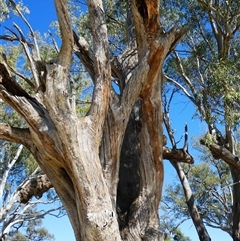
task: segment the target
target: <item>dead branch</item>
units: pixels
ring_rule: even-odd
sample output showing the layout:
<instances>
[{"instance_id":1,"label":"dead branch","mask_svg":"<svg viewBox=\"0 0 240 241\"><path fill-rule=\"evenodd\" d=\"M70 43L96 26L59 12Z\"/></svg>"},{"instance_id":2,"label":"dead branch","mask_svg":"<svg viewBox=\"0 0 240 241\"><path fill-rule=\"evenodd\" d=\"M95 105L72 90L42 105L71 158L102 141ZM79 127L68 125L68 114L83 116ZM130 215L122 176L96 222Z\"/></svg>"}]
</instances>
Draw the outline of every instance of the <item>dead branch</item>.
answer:
<instances>
[{"instance_id":1,"label":"dead branch","mask_svg":"<svg viewBox=\"0 0 240 241\"><path fill-rule=\"evenodd\" d=\"M195 163L194 162L194 160L192 156L187 152L183 149L172 149L165 146L163 148L163 159L165 159L176 162L181 162L191 164Z\"/></svg>"}]
</instances>

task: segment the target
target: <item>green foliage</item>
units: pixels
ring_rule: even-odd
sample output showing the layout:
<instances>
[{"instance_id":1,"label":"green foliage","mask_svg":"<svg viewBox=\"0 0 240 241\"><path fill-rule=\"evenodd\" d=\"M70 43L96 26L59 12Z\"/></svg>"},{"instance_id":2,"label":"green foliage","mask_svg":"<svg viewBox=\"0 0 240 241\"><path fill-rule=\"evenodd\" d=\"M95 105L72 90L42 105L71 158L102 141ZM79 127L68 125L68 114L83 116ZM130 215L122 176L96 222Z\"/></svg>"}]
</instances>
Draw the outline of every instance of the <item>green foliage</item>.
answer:
<instances>
[{"instance_id":1,"label":"green foliage","mask_svg":"<svg viewBox=\"0 0 240 241\"><path fill-rule=\"evenodd\" d=\"M191 241L191 239L183 234L180 229L177 228L174 233L173 240L176 241Z\"/></svg>"},{"instance_id":2,"label":"green foliage","mask_svg":"<svg viewBox=\"0 0 240 241\"><path fill-rule=\"evenodd\" d=\"M208 146L214 143L216 143L216 140L214 136L208 133L203 137L204 143L205 141L206 146Z\"/></svg>"},{"instance_id":3,"label":"green foliage","mask_svg":"<svg viewBox=\"0 0 240 241\"><path fill-rule=\"evenodd\" d=\"M9 241L27 241L31 240L32 241L54 241L55 239L53 235L49 234L49 233L45 228L41 227L41 221L37 220L33 220L35 221L30 221L27 227L22 233L17 231L10 234L10 237L6 240Z\"/></svg>"},{"instance_id":4,"label":"green foliage","mask_svg":"<svg viewBox=\"0 0 240 241\"><path fill-rule=\"evenodd\" d=\"M175 23L186 23L189 27L189 31L187 36L177 48L176 54L172 54L167 60L164 68L166 73L171 77L176 80L192 95L199 110L203 107L205 112L201 112L199 117L211 123L227 124L231 127L236 127L240 121L239 106L240 89L239 86L239 76L238 71L240 66L238 53L239 51L239 38L238 27L240 19L233 14L238 11L237 2L220 1L213 3L220 5L214 7L221 13L216 16L209 14L211 8L208 1L187 1L163 1L162 10L166 15L162 14L163 23L167 23L168 27L170 22ZM217 25L221 31L221 35L216 36L213 28ZM227 22L228 17L232 19L231 22ZM212 23L209 21L212 17ZM225 36L228 32L228 37Z\"/></svg>"},{"instance_id":5,"label":"green foliage","mask_svg":"<svg viewBox=\"0 0 240 241\"><path fill-rule=\"evenodd\" d=\"M9 14L10 10L9 9L9 5L7 1L5 0L1 0L0 3L1 14L0 17L0 22L2 22L6 19L9 18Z\"/></svg>"},{"instance_id":6,"label":"green foliage","mask_svg":"<svg viewBox=\"0 0 240 241\"><path fill-rule=\"evenodd\" d=\"M234 62L229 59L228 60L224 60L215 63L211 63L205 73L208 84L206 91L213 101L212 100L212 105L216 105L218 106L217 110L220 111L222 108L226 113L224 121L230 126L236 126L239 122L240 118L238 102L240 98L240 90L239 86L240 78L238 72L239 66L239 62ZM215 111L216 113L216 106Z\"/></svg>"},{"instance_id":7,"label":"green foliage","mask_svg":"<svg viewBox=\"0 0 240 241\"><path fill-rule=\"evenodd\" d=\"M191 241L190 237L186 236L185 235L181 230L176 224L176 217L172 219L171 220L170 216L167 215L163 217L161 223L161 230L163 231L164 235L164 241L172 241L176 240L181 241Z\"/></svg>"},{"instance_id":8,"label":"green foliage","mask_svg":"<svg viewBox=\"0 0 240 241\"><path fill-rule=\"evenodd\" d=\"M12 12L15 14L17 14L16 11L13 11L12 7L9 1L7 0L0 0L0 7L1 11L0 18L0 23L6 21L4 20L9 19ZM29 9L25 6L24 5L22 1L15 2L17 3L17 6L21 11L25 13L29 13Z\"/></svg>"}]
</instances>

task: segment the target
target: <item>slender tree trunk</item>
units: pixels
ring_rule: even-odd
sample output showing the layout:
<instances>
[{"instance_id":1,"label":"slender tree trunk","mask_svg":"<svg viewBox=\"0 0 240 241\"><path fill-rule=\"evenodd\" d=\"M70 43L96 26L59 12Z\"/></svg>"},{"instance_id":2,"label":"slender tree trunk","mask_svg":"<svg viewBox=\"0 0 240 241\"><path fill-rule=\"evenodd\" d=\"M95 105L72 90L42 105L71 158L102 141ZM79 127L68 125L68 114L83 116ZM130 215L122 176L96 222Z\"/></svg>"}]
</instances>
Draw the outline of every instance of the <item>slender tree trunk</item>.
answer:
<instances>
[{"instance_id":1,"label":"slender tree trunk","mask_svg":"<svg viewBox=\"0 0 240 241\"><path fill-rule=\"evenodd\" d=\"M211 239L207 231L199 212L197 206L196 207L194 196L192 192L186 176L182 168L180 163L175 162L171 161L171 163L177 172L183 188L186 201L188 208L188 210L193 222L199 237L199 240L202 241L211 241Z\"/></svg>"},{"instance_id":2,"label":"slender tree trunk","mask_svg":"<svg viewBox=\"0 0 240 241\"><path fill-rule=\"evenodd\" d=\"M230 167L232 177L233 181L234 184L232 188L233 190L233 204L232 208L233 220L233 230L232 234L233 238L234 241L240 241L240 176L239 172L234 169L236 168Z\"/></svg>"}]
</instances>

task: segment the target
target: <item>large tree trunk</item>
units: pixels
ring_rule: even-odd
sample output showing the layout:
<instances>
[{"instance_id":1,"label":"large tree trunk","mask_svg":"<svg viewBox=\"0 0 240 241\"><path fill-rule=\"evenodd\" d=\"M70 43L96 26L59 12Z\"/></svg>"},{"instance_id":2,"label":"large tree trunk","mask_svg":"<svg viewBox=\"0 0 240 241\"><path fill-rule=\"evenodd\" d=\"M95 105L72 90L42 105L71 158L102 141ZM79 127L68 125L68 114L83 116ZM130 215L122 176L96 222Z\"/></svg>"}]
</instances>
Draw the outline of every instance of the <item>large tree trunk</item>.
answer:
<instances>
[{"instance_id":1,"label":"large tree trunk","mask_svg":"<svg viewBox=\"0 0 240 241\"><path fill-rule=\"evenodd\" d=\"M151 146L151 141L148 135L147 126L143 123L147 123L143 115L143 104L141 100L138 100L135 105L133 110L127 127L121 152L118 189L117 196L117 208L121 235L123 240L162 240L162 235L160 231L158 212L158 207L161 195L163 178L163 166L161 161L156 164L151 157L153 153L145 153L151 151L150 144ZM155 133L161 137L161 120L158 125L160 133ZM158 150L162 150L162 146L158 146ZM161 165L157 169L155 165ZM156 170L160 170L157 174Z\"/></svg>"},{"instance_id":2,"label":"large tree trunk","mask_svg":"<svg viewBox=\"0 0 240 241\"><path fill-rule=\"evenodd\" d=\"M88 3L93 41L93 49L88 49L72 31L66 8L66 0L56 0L55 2L62 39L62 47L56 60L45 63L35 56L28 56L31 62L32 71L37 70L34 74L37 95L34 99L20 87L11 76L4 64L0 64L0 97L17 111L26 121L28 128L22 129L1 125L0 135L2 139L22 143L30 150L56 190L65 207L72 225L77 241L90 240L106 241L119 240L161 240L161 234L159 230L158 207L161 196L163 177L162 148L163 143L162 130L161 89L162 81L160 73L164 59L171 49L185 32L174 29L167 33L161 31L159 20L159 1L131 1L131 7L135 26L137 49L127 48L124 53L115 59L118 66L111 62L108 52L108 39L103 7L101 0L89 0ZM79 50L78 54L93 80L94 88L92 103L88 114L82 118L77 117L75 107L75 101L69 89L69 72L72 59L74 41ZM138 145L131 155L135 155L127 165L133 165L137 168L128 169L129 175L134 175L134 183L130 184L122 179L127 155L122 152L122 159L120 158L121 148L125 148L132 130L128 129L123 145L124 134L134 105L138 99L142 99L138 103L141 112L140 127L140 135L131 138L138 138ZM111 91L111 75L115 77L121 85L121 96ZM121 190L129 192L136 187L131 196L125 200ZM128 52L132 52L131 59L126 58ZM129 73L129 64L132 68Z\"/></svg>"}]
</instances>

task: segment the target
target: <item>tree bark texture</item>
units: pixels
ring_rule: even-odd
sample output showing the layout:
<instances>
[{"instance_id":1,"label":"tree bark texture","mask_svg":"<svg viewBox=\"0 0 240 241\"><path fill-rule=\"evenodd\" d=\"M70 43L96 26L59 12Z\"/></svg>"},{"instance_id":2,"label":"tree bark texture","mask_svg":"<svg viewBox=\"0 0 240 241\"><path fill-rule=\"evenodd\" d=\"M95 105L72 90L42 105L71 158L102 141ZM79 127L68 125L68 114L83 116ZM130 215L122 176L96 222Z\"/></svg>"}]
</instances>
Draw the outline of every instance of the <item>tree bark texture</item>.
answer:
<instances>
[{"instance_id":1,"label":"tree bark texture","mask_svg":"<svg viewBox=\"0 0 240 241\"><path fill-rule=\"evenodd\" d=\"M59 0L55 2L62 39L62 46L57 58L47 63L32 55L32 70L36 69L34 83L37 92L35 97L31 96L16 83L5 64L0 63L0 97L20 114L27 124L28 128L24 129L18 129L4 124L0 125L0 137L5 140L22 143L30 150L56 190L68 214L77 241L88 240L108 241L119 240L161 240L161 234L159 230L158 207L161 197L163 177L163 166L162 159L163 149L161 95L162 78L160 74L163 61L176 42L184 35L185 31L178 31L174 28L165 34L161 31L159 19L159 1L141 1L131 0L131 7L136 36L137 48L133 49L127 47L125 51L115 59L115 62L111 61L108 52L108 37L103 6L101 0L89 0L88 5L93 45L90 47L72 31L67 11L65 0ZM77 54L93 79L94 87L92 102L89 112L85 117L79 118L76 113L75 102L69 89L69 76L74 44L80 50ZM122 85L121 94L117 95L111 88L111 77L114 75ZM126 145L132 145L128 152ZM127 53L133 53L127 59ZM129 64L133 69L129 73ZM139 136L134 134L139 132Z\"/></svg>"}]
</instances>

